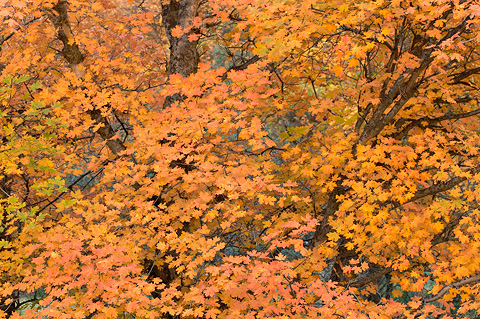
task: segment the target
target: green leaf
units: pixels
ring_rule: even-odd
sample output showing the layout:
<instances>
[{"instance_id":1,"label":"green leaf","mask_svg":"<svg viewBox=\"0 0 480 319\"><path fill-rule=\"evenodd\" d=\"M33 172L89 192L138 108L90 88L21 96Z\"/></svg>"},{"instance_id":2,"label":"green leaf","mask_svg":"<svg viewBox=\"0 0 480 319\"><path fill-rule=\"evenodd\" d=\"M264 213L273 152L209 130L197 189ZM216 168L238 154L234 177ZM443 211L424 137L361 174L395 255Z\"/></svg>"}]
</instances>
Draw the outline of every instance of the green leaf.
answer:
<instances>
[{"instance_id":1,"label":"green leaf","mask_svg":"<svg viewBox=\"0 0 480 319\"><path fill-rule=\"evenodd\" d=\"M38 208L40 207L36 206L32 208L31 209L30 213L32 216L36 215L37 211L40 209Z\"/></svg>"},{"instance_id":2,"label":"green leaf","mask_svg":"<svg viewBox=\"0 0 480 319\"><path fill-rule=\"evenodd\" d=\"M40 89L42 85L41 81L37 81L33 83L30 88L32 90L36 90Z\"/></svg>"},{"instance_id":3,"label":"green leaf","mask_svg":"<svg viewBox=\"0 0 480 319\"><path fill-rule=\"evenodd\" d=\"M35 110L40 108L44 106L43 105L41 102L36 101L32 101L31 106L34 110L35 108Z\"/></svg>"},{"instance_id":4,"label":"green leaf","mask_svg":"<svg viewBox=\"0 0 480 319\"><path fill-rule=\"evenodd\" d=\"M23 212L19 212L18 215L18 219L23 222L28 218L26 217L28 217L26 213Z\"/></svg>"},{"instance_id":5,"label":"green leaf","mask_svg":"<svg viewBox=\"0 0 480 319\"><path fill-rule=\"evenodd\" d=\"M65 208L73 206L76 202L76 200L74 199L66 199L62 201L61 200L60 205L63 206Z\"/></svg>"},{"instance_id":6,"label":"green leaf","mask_svg":"<svg viewBox=\"0 0 480 319\"><path fill-rule=\"evenodd\" d=\"M9 242L3 239L1 240L0 241L0 248L8 248L9 244Z\"/></svg>"},{"instance_id":7,"label":"green leaf","mask_svg":"<svg viewBox=\"0 0 480 319\"><path fill-rule=\"evenodd\" d=\"M12 83L13 76L9 75L2 79L2 83L3 82L6 84L11 85Z\"/></svg>"},{"instance_id":8,"label":"green leaf","mask_svg":"<svg viewBox=\"0 0 480 319\"><path fill-rule=\"evenodd\" d=\"M62 186L58 188L58 191L61 192L67 192L68 190L66 187Z\"/></svg>"},{"instance_id":9,"label":"green leaf","mask_svg":"<svg viewBox=\"0 0 480 319\"><path fill-rule=\"evenodd\" d=\"M14 83L15 81L15 84L18 84L29 80L30 78L30 76L28 75L25 75L21 76L16 79L15 79Z\"/></svg>"}]
</instances>

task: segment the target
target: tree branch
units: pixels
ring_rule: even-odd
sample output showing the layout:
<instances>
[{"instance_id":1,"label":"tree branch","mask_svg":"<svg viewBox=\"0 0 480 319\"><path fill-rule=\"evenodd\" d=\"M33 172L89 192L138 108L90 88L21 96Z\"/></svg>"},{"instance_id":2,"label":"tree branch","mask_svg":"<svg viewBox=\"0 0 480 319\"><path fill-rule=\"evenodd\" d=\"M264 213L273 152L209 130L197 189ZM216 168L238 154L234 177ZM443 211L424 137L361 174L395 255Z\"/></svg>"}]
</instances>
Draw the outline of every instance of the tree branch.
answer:
<instances>
[{"instance_id":1,"label":"tree branch","mask_svg":"<svg viewBox=\"0 0 480 319\"><path fill-rule=\"evenodd\" d=\"M408 121L412 121L408 125L404 127L401 131L394 135L393 135L395 139L400 139L406 136L410 130L416 127L426 127L422 123L426 122L430 126L434 125L440 122L448 120L456 120L460 119L474 116L480 114L480 109L472 111L463 113L457 113L447 114L443 116L435 118L424 117L417 119L413 120L407 119L402 122ZM399 123L401 122L396 122Z\"/></svg>"},{"instance_id":2,"label":"tree branch","mask_svg":"<svg viewBox=\"0 0 480 319\"><path fill-rule=\"evenodd\" d=\"M227 78L228 74L231 70L240 71L240 70L244 70L250 65L260 60L260 58L256 55L254 56L243 63L239 65L235 65L228 68L228 69L221 77L222 80L224 80Z\"/></svg>"},{"instance_id":3,"label":"tree branch","mask_svg":"<svg viewBox=\"0 0 480 319\"><path fill-rule=\"evenodd\" d=\"M53 8L53 11L49 13L49 17L57 31L57 37L63 44L63 48L61 52L63 56L74 72L79 78L83 78L86 75L83 67L84 56L74 38L70 24L68 20L68 2L65 0L59 0ZM117 138L113 137L117 134L108 121L107 118L102 115L100 110L94 110L88 112L92 119L98 124L103 124L97 131L98 133L106 143L108 148L116 155L125 150L126 148L122 142Z\"/></svg>"},{"instance_id":4,"label":"tree branch","mask_svg":"<svg viewBox=\"0 0 480 319\"><path fill-rule=\"evenodd\" d=\"M352 283L351 282L350 286L359 288L364 286L371 282L372 282L391 272L393 270L390 268L385 268L383 269L378 269L368 276L363 278L358 279Z\"/></svg>"},{"instance_id":5,"label":"tree branch","mask_svg":"<svg viewBox=\"0 0 480 319\"><path fill-rule=\"evenodd\" d=\"M469 179L466 177L454 177L449 180L441 182L434 183L432 186L421 189L415 192L414 196L405 202L401 203L397 202L394 203L394 208L400 207L405 204L425 197L430 196L449 190L463 182ZM468 170L468 172L473 175L480 173L480 166Z\"/></svg>"},{"instance_id":6,"label":"tree branch","mask_svg":"<svg viewBox=\"0 0 480 319\"><path fill-rule=\"evenodd\" d=\"M412 48L411 52L418 56L421 61L420 66L410 70L405 74L399 76L386 95L380 94L381 100L369 121L365 126L363 131L358 140L358 144L364 144L381 132L383 128L391 122L395 116L414 95L423 81L421 74L428 69L430 65L434 60L433 53L440 45L444 41L464 31L468 24L469 18L465 18L457 27L450 29L444 37L429 47L424 47L429 43L426 41L422 41L421 46ZM390 111L386 114L383 113L390 107ZM384 83L388 83L388 78ZM395 103L393 102L399 98ZM408 75L408 80L406 79Z\"/></svg>"},{"instance_id":7,"label":"tree branch","mask_svg":"<svg viewBox=\"0 0 480 319\"><path fill-rule=\"evenodd\" d=\"M451 287L452 288L458 288L462 286L470 284L474 284L480 282L480 275L475 275L475 276L464 279L461 280L448 285L444 287L435 295L431 297L426 298L422 298L425 303L428 303L436 301L443 297L446 293L447 294Z\"/></svg>"}]
</instances>

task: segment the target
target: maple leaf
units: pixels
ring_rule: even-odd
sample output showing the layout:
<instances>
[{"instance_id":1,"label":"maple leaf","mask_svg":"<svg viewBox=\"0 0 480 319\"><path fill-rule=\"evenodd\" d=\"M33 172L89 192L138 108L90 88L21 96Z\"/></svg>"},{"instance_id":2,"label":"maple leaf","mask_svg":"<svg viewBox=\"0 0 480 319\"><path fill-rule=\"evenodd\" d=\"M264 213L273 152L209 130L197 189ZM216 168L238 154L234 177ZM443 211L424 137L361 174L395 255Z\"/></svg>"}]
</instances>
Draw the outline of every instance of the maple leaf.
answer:
<instances>
[{"instance_id":1,"label":"maple leaf","mask_svg":"<svg viewBox=\"0 0 480 319\"><path fill-rule=\"evenodd\" d=\"M2 269L0 310L13 317L141 317L265 318L270 317L386 317L446 315L480 307L477 280L480 269L476 241L480 236L478 203L479 99L479 9L474 0L463 1L461 6L445 1L415 3L358 1L339 2L279 1L143 1L140 10L130 1L116 0L97 4L85 0L36 2L5 0L0 11L3 18L0 95L0 258ZM19 308L18 291L34 295L39 306L27 310ZM435 283L428 297L407 298L411 293L426 289L428 283Z\"/></svg>"}]
</instances>

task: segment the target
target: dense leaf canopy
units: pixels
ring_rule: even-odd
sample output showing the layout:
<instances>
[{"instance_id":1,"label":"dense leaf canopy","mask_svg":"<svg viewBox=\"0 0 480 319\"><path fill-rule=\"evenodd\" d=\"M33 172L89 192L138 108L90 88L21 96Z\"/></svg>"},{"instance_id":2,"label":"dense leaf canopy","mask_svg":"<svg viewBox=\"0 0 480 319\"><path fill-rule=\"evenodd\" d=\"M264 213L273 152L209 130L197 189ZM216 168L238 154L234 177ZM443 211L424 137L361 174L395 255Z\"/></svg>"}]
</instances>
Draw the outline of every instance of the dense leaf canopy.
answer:
<instances>
[{"instance_id":1,"label":"dense leaf canopy","mask_svg":"<svg viewBox=\"0 0 480 319\"><path fill-rule=\"evenodd\" d=\"M341 0L130 0L0 0L0 22L0 318L435 318L473 318L480 315L480 166L480 4L475 0Z\"/></svg>"}]
</instances>

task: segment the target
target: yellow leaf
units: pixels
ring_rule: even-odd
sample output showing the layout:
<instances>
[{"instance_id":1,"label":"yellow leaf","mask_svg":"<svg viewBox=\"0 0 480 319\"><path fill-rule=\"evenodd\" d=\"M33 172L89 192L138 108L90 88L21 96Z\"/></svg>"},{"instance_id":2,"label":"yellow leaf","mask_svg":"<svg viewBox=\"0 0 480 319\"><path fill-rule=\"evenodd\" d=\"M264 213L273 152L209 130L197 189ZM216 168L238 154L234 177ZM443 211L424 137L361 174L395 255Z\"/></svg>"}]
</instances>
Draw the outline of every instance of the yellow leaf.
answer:
<instances>
[{"instance_id":1,"label":"yellow leaf","mask_svg":"<svg viewBox=\"0 0 480 319\"><path fill-rule=\"evenodd\" d=\"M44 158L38 161L39 168L40 167L45 167L52 168L54 167L54 163L49 159L48 158Z\"/></svg>"}]
</instances>

